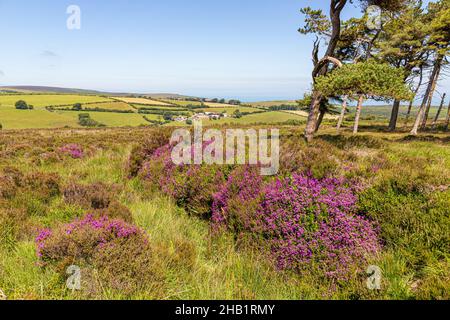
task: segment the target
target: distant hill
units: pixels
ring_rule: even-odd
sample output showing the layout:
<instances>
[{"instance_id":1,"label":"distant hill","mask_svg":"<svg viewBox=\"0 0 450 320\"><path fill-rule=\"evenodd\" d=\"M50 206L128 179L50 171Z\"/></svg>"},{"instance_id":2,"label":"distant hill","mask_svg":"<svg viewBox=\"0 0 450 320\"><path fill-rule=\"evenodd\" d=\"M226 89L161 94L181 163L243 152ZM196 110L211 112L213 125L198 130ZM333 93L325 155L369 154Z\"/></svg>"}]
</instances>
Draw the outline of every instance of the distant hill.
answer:
<instances>
[{"instance_id":1,"label":"distant hill","mask_svg":"<svg viewBox=\"0 0 450 320\"><path fill-rule=\"evenodd\" d=\"M115 96L127 96L131 95L149 97L149 98L166 99L179 99L192 98L192 97L184 95L168 93L129 93L124 92L120 93L116 92L110 92L91 90L72 88L57 87L43 86L0 86L0 92L12 93L13 92L23 92L28 93L32 92L37 93L47 93L70 94L85 94Z\"/></svg>"},{"instance_id":2,"label":"distant hill","mask_svg":"<svg viewBox=\"0 0 450 320\"><path fill-rule=\"evenodd\" d=\"M25 92L48 93L52 93L73 94L100 94L101 92L93 90L89 90L69 88L54 87L42 86L0 86L0 91L4 91L8 92L10 91L21 92Z\"/></svg>"}]
</instances>

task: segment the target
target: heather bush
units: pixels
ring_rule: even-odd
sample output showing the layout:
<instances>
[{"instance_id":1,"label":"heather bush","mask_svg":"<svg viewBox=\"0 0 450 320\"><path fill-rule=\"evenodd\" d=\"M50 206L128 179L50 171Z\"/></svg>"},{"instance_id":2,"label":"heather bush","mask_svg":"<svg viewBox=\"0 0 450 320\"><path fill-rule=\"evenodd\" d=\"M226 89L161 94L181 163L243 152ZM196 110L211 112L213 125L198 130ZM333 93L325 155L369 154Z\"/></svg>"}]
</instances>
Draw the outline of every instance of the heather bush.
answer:
<instances>
[{"instance_id":1,"label":"heather bush","mask_svg":"<svg viewBox=\"0 0 450 320\"><path fill-rule=\"evenodd\" d=\"M49 173L33 172L33 173L26 175L24 179L24 184L27 190L32 193L36 196L42 201L48 203L52 199L60 195L61 193L60 187L61 179L59 175L55 173Z\"/></svg>"},{"instance_id":2,"label":"heather bush","mask_svg":"<svg viewBox=\"0 0 450 320\"><path fill-rule=\"evenodd\" d=\"M101 216L103 215L113 219L119 219L123 220L127 222L132 222L133 220L132 212L126 206L122 204L118 201L115 200L111 202L110 203L106 209L94 210L93 213L97 216Z\"/></svg>"},{"instance_id":3,"label":"heather bush","mask_svg":"<svg viewBox=\"0 0 450 320\"><path fill-rule=\"evenodd\" d=\"M141 169L144 162L153 154L155 150L167 144L167 141L169 141L171 132L167 130L162 129L151 133L149 138L145 139L141 144L134 146L131 152L130 157L128 161L126 170L129 177L136 177Z\"/></svg>"},{"instance_id":4,"label":"heather bush","mask_svg":"<svg viewBox=\"0 0 450 320\"><path fill-rule=\"evenodd\" d=\"M307 173L311 173L314 177L319 178L334 176L338 175L341 163L340 160L343 156L341 151L329 144L318 140L308 146L304 142L300 142L295 139L286 139L281 143L280 162L280 169L282 173L288 174L294 172ZM329 152L324 152L325 148Z\"/></svg>"},{"instance_id":5,"label":"heather bush","mask_svg":"<svg viewBox=\"0 0 450 320\"><path fill-rule=\"evenodd\" d=\"M0 198L9 201L8 205L12 208L25 209L28 216L42 216L46 215L51 202L60 195L60 175L53 173L33 172L28 174L24 174L15 168L7 167L0 176Z\"/></svg>"},{"instance_id":6,"label":"heather bush","mask_svg":"<svg viewBox=\"0 0 450 320\"><path fill-rule=\"evenodd\" d=\"M380 251L379 241L373 224L366 219L355 214L356 204L356 198L351 189L338 179L327 179L317 180L304 175L294 174L291 178L277 179L266 186L264 192L264 199L257 213L261 221L262 234L270 242L279 267L297 270L303 270L308 263L314 264L328 276L340 279L345 278L353 267L365 270L367 259Z\"/></svg>"},{"instance_id":7,"label":"heather bush","mask_svg":"<svg viewBox=\"0 0 450 320\"><path fill-rule=\"evenodd\" d=\"M153 153L143 165L139 174L151 187L156 188L171 196L176 200L177 204L187 209L190 214L205 218L210 218L214 194L219 190L220 186L224 183L228 166L212 165L175 165L171 158L172 145L168 144L156 149Z\"/></svg>"},{"instance_id":8,"label":"heather bush","mask_svg":"<svg viewBox=\"0 0 450 320\"><path fill-rule=\"evenodd\" d=\"M17 191L17 186L14 182L10 177L4 175L0 175L0 197L6 199L10 199L14 197Z\"/></svg>"},{"instance_id":9,"label":"heather bush","mask_svg":"<svg viewBox=\"0 0 450 320\"><path fill-rule=\"evenodd\" d=\"M84 153L83 149L80 145L76 144L67 144L58 149L60 153L67 155L75 159L80 159L84 157Z\"/></svg>"},{"instance_id":10,"label":"heather bush","mask_svg":"<svg viewBox=\"0 0 450 320\"><path fill-rule=\"evenodd\" d=\"M376 137L371 136L367 135L354 135L350 136L338 135L321 135L317 137L321 140L326 141L337 148L344 150L347 150L353 148L365 148L378 149L383 148L386 144L384 141Z\"/></svg>"},{"instance_id":11,"label":"heather bush","mask_svg":"<svg viewBox=\"0 0 450 320\"><path fill-rule=\"evenodd\" d=\"M63 191L63 194L65 202L72 205L77 205L85 209L104 209L108 207L111 202L116 196L117 188L119 187L112 185L108 185L101 183L97 183L86 185L74 183L70 183L66 185Z\"/></svg>"},{"instance_id":12,"label":"heather bush","mask_svg":"<svg viewBox=\"0 0 450 320\"><path fill-rule=\"evenodd\" d=\"M279 268L301 271L314 265L330 278L345 279L351 270L365 268L366 259L379 252L380 246L374 225L366 219L355 214L357 198L351 188L341 180L330 178L318 180L306 175L294 174L290 177L276 179L265 184L256 173L248 169L243 172L239 170L231 174L228 182L215 197L213 216L213 223L218 226L225 225L235 232L251 232L256 240L269 245Z\"/></svg>"},{"instance_id":13,"label":"heather bush","mask_svg":"<svg viewBox=\"0 0 450 320\"><path fill-rule=\"evenodd\" d=\"M264 183L262 176L260 174L260 169L256 166L244 166L234 169L228 177L227 182L221 186L220 190L214 195L214 200L212 208L212 222L214 228L226 228L238 234L244 231L255 230L259 225L255 214L261 201Z\"/></svg>"},{"instance_id":14,"label":"heather bush","mask_svg":"<svg viewBox=\"0 0 450 320\"><path fill-rule=\"evenodd\" d=\"M118 291L122 294L126 294L156 286L162 281L163 270L154 257L158 252L151 245L145 233L140 229L121 220L110 219L106 216L97 218L92 215L86 215L83 219L77 220L70 224L60 226L56 228L42 230L36 239L37 253L42 267L52 267L59 271L63 277L68 266L76 265L85 270L95 270L96 278L103 287L110 288Z\"/></svg>"},{"instance_id":15,"label":"heather bush","mask_svg":"<svg viewBox=\"0 0 450 320\"><path fill-rule=\"evenodd\" d=\"M132 213L128 208L120 203L117 198L121 188L117 185L109 185L102 183L96 183L88 185L84 185L75 183L71 183L64 187L63 195L65 203L76 206L86 210L90 210L91 213L97 216L106 216L110 218L118 218L128 222L132 222Z\"/></svg>"}]
</instances>

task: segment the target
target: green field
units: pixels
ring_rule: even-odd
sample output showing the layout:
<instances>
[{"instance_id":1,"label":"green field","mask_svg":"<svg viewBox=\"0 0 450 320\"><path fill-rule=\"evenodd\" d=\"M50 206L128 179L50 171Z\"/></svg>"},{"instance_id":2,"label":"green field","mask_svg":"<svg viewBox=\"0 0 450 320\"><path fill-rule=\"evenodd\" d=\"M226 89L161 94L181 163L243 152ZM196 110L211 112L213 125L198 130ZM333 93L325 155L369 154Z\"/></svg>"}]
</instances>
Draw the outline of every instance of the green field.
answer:
<instances>
[{"instance_id":1,"label":"green field","mask_svg":"<svg viewBox=\"0 0 450 320\"><path fill-rule=\"evenodd\" d=\"M73 127L78 126L77 121L77 113L69 112L50 112L46 110L18 110L11 108L0 107L0 122L2 125L4 130L13 129L26 129L49 128L61 128L66 126Z\"/></svg>"},{"instance_id":2,"label":"green field","mask_svg":"<svg viewBox=\"0 0 450 320\"><path fill-rule=\"evenodd\" d=\"M0 95L0 108L4 106L14 106L18 100L25 100L28 104L38 108L48 106L64 105L68 105L78 103L84 104L85 103L101 102L108 101L112 101L111 99L103 97L97 96L75 95L57 95L35 94L30 95Z\"/></svg>"},{"instance_id":3,"label":"green field","mask_svg":"<svg viewBox=\"0 0 450 320\"><path fill-rule=\"evenodd\" d=\"M130 110L134 110L134 108L130 105L124 102L108 102L106 103L84 104L82 106L83 108L94 109L96 108L109 110L116 111L114 110L123 111Z\"/></svg>"},{"instance_id":4,"label":"green field","mask_svg":"<svg viewBox=\"0 0 450 320\"><path fill-rule=\"evenodd\" d=\"M257 107L267 107L283 105L293 105L297 106L298 105L296 101L292 100L273 100L275 101L270 101L252 102L248 103L249 105Z\"/></svg>"},{"instance_id":5,"label":"green field","mask_svg":"<svg viewBox=\"0 0 450 320\"><path fill-rule=\"evenodd\" d=\"M89 113L93 119L107 126L114 127L147 125L149 123L143 119L142 115L134 113L90 112L57 111L51 112L45 110L17 110L9 108L5 109L0 109L0 122L4 129L27 129L50 128L75 127L79 127L78 122L78 113ZM148 119L157 120L157 116L148 115Z\"/></svg>"},{"instance_id":6,"label":"green field","mask_svg":"<svg viewBox=\"0 0 450 320\"><path fill-rule=\"evenodd\" d=\"M175 104L180 106L185 107L189 105L200 106L202 106L202 102L198 101L192 101L180 100L176 100L164 99L166 100L161 100L170 104Z\"/></svg>"},{"instance_id":7,"label":"green field","mask_svg":"<svg viewBox=\"0 0 450 320\"><path fill-rule=\"evenodd\" d=\"M244 124L242 125L251 124L259 124L257 123L271 124L282 123L289 120L293 120L304 121L305 117L288 113L275 111L270 111L272 112L267 112L255 114L248 115L238 119L234 118L225 118L218 120L211 120L205 121L205 123L222 124Z\"/></svg>"},{"instance_id":8,"label":"green field","mask_svg":"<svg viewBox=\"0 0 450 320\"><path fill-rule=\"evenodd\" d=\"M197 109L194 111L199 112L213 112L220 113L225 112L229 115L232 115L237 109L241 112L248 113L253 113L263 111L265 111L257 108L256 108L240 106L235 106L237 107L212 107L201 109Z\"/></svg>"},{"instance_id":9,"label":"green field","mask_svg":"<svg viewBox=\"0 0 450 320\"><path fill-rule=\"evenodd\" d=\"M0 123L4 129L26 129L49 128L78 127L78 114L82 112L58 110L69 108L76 103L81 103L84 110L97 108L110 110L112 112L90 112L91 118L109 127L150 125L137 110L151 108L158 112L182 111L184 107L195 102L179 100L167 100L167 102L140 98L122 98L127 100L151 103L155 102L159 105L145 106L141 104L133 105L129 103L105 97L89 95L64 94L22 94L18 95L0 95ZM204 120L205 125L248 124L279 124L291 120L302 121L306 120L306 113L302 111L271 111L260 113L264 108L272 105L293 104L293 101L268 101L252 103L244 106L233 106L226 104L206 103L211 106L188 111L184 111L191 115L202 112L211 112L220 113L225 112L230 116L237 110L248 114L239 119L230 117L217 120ZM392 106L364 106L362 112L362 125L366 125L365 121L371 121L381 125L387 124L390 116ZM34 110L16 110L14 105L19 100L23 100L34 106ZM355 108L350 106L345 125L351 126ZM155 121L162 121L162 115L154 114L147 114L145 118ZM325 125L335 126L336 116L327 116ZM409 120L410 124L414 119L418 108L414 106ZM404 118L408 107L402 105L399 117ZM172 121L166 125L170 126L181 126L186 124ZM437 109L433 107L430 111L430 119L434 117ZM54 112L46 111L45 106L55 106ZM446 109L441 113L440 120L445 119ZM177 103L179 107L167 105L172 102ZM136 113L120 113L120 111L131 111ZM404 126L404 121L400 121L399 127ZM256 107L248 107L252 104Z\"/></svg>"}]
</instances>

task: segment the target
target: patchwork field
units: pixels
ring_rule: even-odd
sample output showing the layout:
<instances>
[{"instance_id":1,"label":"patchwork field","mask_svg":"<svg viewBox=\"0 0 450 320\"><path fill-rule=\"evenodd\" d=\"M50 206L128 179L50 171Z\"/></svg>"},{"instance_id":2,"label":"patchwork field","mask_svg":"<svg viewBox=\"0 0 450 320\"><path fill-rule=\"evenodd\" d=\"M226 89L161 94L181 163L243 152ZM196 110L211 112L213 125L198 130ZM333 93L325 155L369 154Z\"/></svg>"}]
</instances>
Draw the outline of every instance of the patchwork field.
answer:
<instances>
[{"instance_id":1,"label":"patchwork field","mask_svg":"<svg viewBox=\"0 0 450 320\"><path fill-rule=\"evenodd\" d=\"M301 116L285 113L287 112L270 111L272 112L267 112L255 114L251 114L238 119L230 118L226 118L218 120L209 120L205 122L208 124L241 124L245 125L252 124L273 124L282 123L290 120L305 121L305 118Z\"/></svg>"},{"instance_id":2,"label":"patchwork field","mask_svg":"<svg viewBox=\"0 0 450 320\"><path fill-rule=\"evenodd\" d=\"M268 101L254 102L250 102L249 104L256 107L267 107L283 105L291 105L296 106L298 105L296 101L290 100L275 100L273 101Z\"/></svg>"},{"instance_id":3,"label":"patchwork field","mask_svg":"<svg viewBox=\"0 0 450 320\"><path fill-rule=\"evenodd\" d=\"M101 103L87 104L83 104L82 106L83 110L84 108L93 109L97 109L95 108L110 110L115 111L131 111L135 109L132 106L127 103L123 102L118 102L112 101L114 102Z\"/></svg>"},{"instance_id":4,"label":"patchwork field","mask_svg":"<svg viewBox=\"0 0 450 320\"><path fill-rule=\"evenodd\" d=\"M225 107L220 106L205 108L206 109L199 108L201 109L196 109L196 111L201 112L219 112L217 113L225 112L229 115L232 115L235 111L239 110L242 113L252 113L265 111L257 108L248 107L244 106L236 106L230 107L229 105Z\"/></svg>"},{"instance_id":5,"label":"patchwork field","mask_svg":"<svg viewBox=\"0 0 450 320\"><path fill-rule=\"evenodd\" d=\"M80 104L98 102L112 101L111 99L104 97L97 96L75 95L62 95L48 94L50 95L42 94L18 95L0 95L0 108L6 106L13 107L18 100L22 100L26 101L30 105L40 108L48 106L69 105L77 103L82 103Z\"/></svg>"},{"instance_id":6,"label":"patchwork field","mask_svg":"<svg viewBox=\"0 0 450 320\"><path fill-rule=\"evenodd\" d=\"M191 101L179 100L156 100L141 98L112 98L92 95L60 94L0 94L0 123L4 129L26 129L71 127L76 128L80 127L78 120L78 114L87 112L92 119L103 125L110 127L116 127L150 125L180 126L187 125L185 121L179 122L172 120L179 116L193 117L196 113L207 112L219 113L226 112L229 117L216 120L202 120L207 125L246 124L280 124L289 121L298 124L304 122L307 116L307 112L296 110L270 111L266 109L271 106L290 105L295 105L294 101L273 101L259 102L236 106L218 103L204 103L205 108L187 109L188 105L201 103ZM361 126L365 126L376 123L384 126L389 121L391 106L365 106L362 111ZM14 105L19 100L23 100L35 108L32 110L16 110ZM344 126L351 126L355 108L350 106ZM326 115L324 125L335 126L337 115ZM402 105L399 118L404 119L407 107ZM82 110L74 111L72 106L79 102L82 106ZM409 121L409 127L415 116L417 107L413 109ZM232 115L238 110L243 114L241 118L236 118ZM433 118L436 113L435 107L430 110L430 117ZM444 110L440 117L440 121L445 119L446 114ZM405 126L404 121L400 121L399 127Z\"/></svg>"},{"instance_id":7,"label":"patchwork field","mask_svg":"<svg viewBox=\"0 0 450 320\"><path fill-rule=\"evenodd\" d=\"M17 110L9 107L7 108L0 106L0 123L4 130L13 129L26 129L49 128L62 128L67 126L72 127L77 127L77 114L72 112L58 112L60 111L50 112L44 109L28 110Z\"/></svg>"},{"instance_id":8,"label":"patchwork field","mask_svg":"<svg viewBox=\"0 0 450 320\"><path fill-rule=\"evenodd\" d=\"M169 103L167 104L173 104L178 105L184 107L189 106L187 105L200 106L204 105L201 103L203 102L196 101L178 100L172 100L166 99L162 101Z\"/></svg>"},{"instance_id":9,"label":"patchwork field","mask_svg":"<svg viewBox=\"0 0 450 320\"><path fill-rule=\"evenodd\" d=\"M122 101L131 104L141 104L145 105L164 106L169 106L169 104L167 103L156 100L144 98L118 97L112 97L116 100Z\"/></svg>"}]
</instances>

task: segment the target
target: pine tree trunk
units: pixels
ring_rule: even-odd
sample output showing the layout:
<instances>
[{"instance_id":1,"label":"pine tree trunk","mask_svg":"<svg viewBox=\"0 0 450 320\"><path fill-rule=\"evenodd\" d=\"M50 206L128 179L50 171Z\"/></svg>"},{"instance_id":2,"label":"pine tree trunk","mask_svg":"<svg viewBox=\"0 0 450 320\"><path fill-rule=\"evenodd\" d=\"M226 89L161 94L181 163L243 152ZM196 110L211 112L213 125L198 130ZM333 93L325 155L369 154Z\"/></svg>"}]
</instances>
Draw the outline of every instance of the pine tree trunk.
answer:
<instances>
[{"instance_id":1,"label":"pine tree trunk","mask_svg":"<svg viewBox=\"0 0 450 320\"><path fill-rule=\"evenodd\" d=\"M418 134L418 130L421 123L424 118L426 105L432 93L432 87L435 82L436 77L437 76L440 70L440 65L444 57L440 56L439 56L434 66L432 73L430 77L430 80L421 105L414 124L413 128L411 132L411 135L416 135Z\"/></svg>"},{"instance_id":2,"label":"pine tree trunk","mask_svg":"<svg viewBox=\"0 0 450 320\"><path fill-rule=\"evenodd\" d=\"M395 100L393 106L391 114L390 122L389 127L389 131L395 131L397 125L397 121L400 108L400 102L399 100Z\"/></svg>"},{"instance_id":3,"label":"pine tree trunk","mask_svg":"<svg viewBox=\"0 0 450 320\"><path fill-rule=\"evenodd\" d=\"M315 91L313 94L311 105L305 130L305 138L307 142L311 142L313 139L317 124L316 125L319 112L320 105L321 99L321 95L320 93Z\"/></svg>"},{"instance_id":4,"label":"pine tree trunk","mask_svg":"<svg viewBox=\"0 0 450 320\"><path fill-rule=\"evenodd\" d=\"M441 69L442 59L438 59L434 67L436 71L435 75L430 85L431 85L431 89L427 106L424 116L422 120L421 128L422 130L426 128L427 120L428 122L429 113L432 103L433 97L436 87L439 77Z\"/></svg>"},{"instance_id":5,"label":"pine tree trunk","mask_svg":"<svg viewBox=\"0 0 450 320\"><path fill-rule=\"evenodd\" d=\"M445 131L448 131L449 126L450 122L450 102L448 108L447 113L446 120L444 128Z\"/></svg>"},{"instance_id":6,"label":"pine tree trunk","mask_svg":"<svg viewBox=\"0 0 450 320\"><path fill-rule=\"evenodd\" d=\"M411 100L409 104L405 120L405 125L407 125L409 120L410 115L411 113L414 100Z\"/></svg>"},{"instance_id":7,"label":"pine tree trunk","mask_svg":"<svg viewBox=\"0 0 450 320\"><path fill-rule=\"evenodd\" d=\"M325 114L325 112L324 111L320 111L319 117L318 118L315 132L317 132L319 129L323 121Z\"/></svg>"},{"instance_id":8,"label":"pine tree trunk","mask_svg":"<svg viewBox=\"0 0 450 320\"><path fill-rule=\"evenodd\" d=\"M353 134L359 133L358 132L359 122L361 114L363 101L364 101L364 96L362 95L360 95L356 112L355 121L354 125Z\"/></svg>"},{"instance_id":9,"label":"pine tree trunk","mask_svg":"<svg viewBox=\"0 0 450 320\"><path fill-rule=\"evenodd\" d=\"M337 130L339 131L341 127L345 117L345 114L347 110L348 97L346 96L345 95L344 99L340 116L338 122L337 126Z\"/></svg>"},{"instance_id":10,"label":"pine tree trunk","mask_svg":"<svg viewBox=\"0 0 450 320\"><path fill-rule=\"evenodd\" d=\"M446 96L446 93L444 93L442 97L442 99L438 110L432 125L433 130L434 129L436 128L439 117L444 105Z\"/></svg>"},{"instance_id":11,"label":"pine tree trunk","mask_svg":"<svg viewBox=\"0 0 450 320\"><path fill-rule=\"evenodd\" d=\"M331 0L330 13L330 18L332 27L332 31L331 35L325 55L325 57L330 57L334 56L335 50L338 43L341 31L341 19L340 15L348 0ZM323 98L322 94L314 90L312 96L312 100L306 127L304 135L307 142L311 142L313 138L316 131L319 112L320 103L322 98ZM328 70L325 65L317 70L315 69L313 73L313 80L318 76L326 74Z\"/></svg>"},{"instance_id":12,"label":"pine tree trunk","mask_svg":"<svg viewBox=\"0 0 450 320\"><path fill-rule=\"evenodd\" d=\"M414 92L414 98L410 101L407 112L405 120L405 126L409 125L408 124L409 118L410 117L414 101L418 94L423 82L423 66L421 66L420 69L420 75L418 84Z\"/></svg>"}]
</instances>

